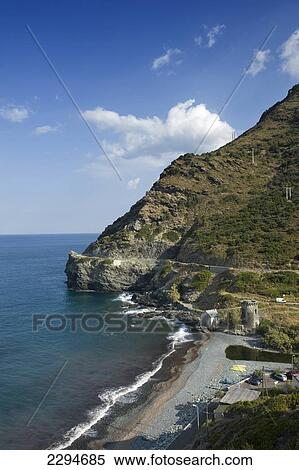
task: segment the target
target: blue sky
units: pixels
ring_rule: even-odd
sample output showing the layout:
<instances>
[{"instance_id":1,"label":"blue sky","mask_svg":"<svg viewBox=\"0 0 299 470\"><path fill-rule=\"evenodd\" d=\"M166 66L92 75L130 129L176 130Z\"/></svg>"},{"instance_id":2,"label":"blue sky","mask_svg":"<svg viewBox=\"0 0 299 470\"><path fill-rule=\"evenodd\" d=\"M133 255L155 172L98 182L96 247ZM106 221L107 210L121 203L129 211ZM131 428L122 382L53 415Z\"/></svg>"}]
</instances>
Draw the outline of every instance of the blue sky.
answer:
<instances>
[{"instance_id":1,"label":"blue sky","mask_svg":"<svg viewBox=\"0 0 299 470\"><path fill-rule=\"evenodd\" d=\"M299 81L299 5L294 1L192 1L131 1L101 0L45 2L36 1L18 2L2 2L0 25L0 56L1 78L0 101L0 233L38 233L99 232L125 211L148 190L165 166L180 153L194 150L250 62L251 66L243 82L222 114L199 152L212 149L230 140L232 129L239 134L257 121L264 110L286 95L288 89ZM84 117L93 128L122 177L119 181L74 108L68 97L26 29L26 24L30 25L82 110ZM266 45L260 49L265 38L275 24L276 28Z\"/></svg>"}]
</instances>

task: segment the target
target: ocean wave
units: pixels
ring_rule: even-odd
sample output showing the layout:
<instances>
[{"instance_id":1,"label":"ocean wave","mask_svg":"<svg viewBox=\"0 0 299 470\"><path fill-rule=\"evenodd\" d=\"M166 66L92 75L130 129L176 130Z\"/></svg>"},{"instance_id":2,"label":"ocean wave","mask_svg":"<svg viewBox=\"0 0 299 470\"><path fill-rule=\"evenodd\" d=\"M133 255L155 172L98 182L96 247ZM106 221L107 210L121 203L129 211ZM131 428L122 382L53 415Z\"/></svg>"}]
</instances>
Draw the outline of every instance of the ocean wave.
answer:
<instances>
[{"instance_id":1,"label":"ocean wave","mask_svg":"<svg viewBox=\"0 0 299 470\"><path fill-rule=\"evenodd\" d=\"M192 337L186 325L181 324L177 331L168 335L168 338L171 342L169 346L169 351L162 356L158 361L153 364L153 369L138 375L133 383L127 386L123 386L115 389L110 389L98 396L102 403L102 404L88 413L88 420L70 429L64 436L61 441L52 445L49 449L58 450L64 449L70 446L79 438L84 435L89 436L97 432L92 430L92 427L104 418L110 411L113 406L118 402L133 401L129 398L131 393L133 399L138 396L136 392L152 378L162 367L165 359L175 352L177 345L188 341L192 341ZM152 311L155 309L144 309L132 309L128 310L128 313L136 313L142 311Z\"/></svg>"},{"instance_id":2,"label":"ocean wave","mask_svg":"<svg viewBox=\"0 0 299 470\"><path fill-rule=\"evenodd\" d=\"M137 308L133 309L129 309L124 312L127 315L131 315L135 314L144 313L155 312L156 309L154 308Z\"/></svg>"},{"instance_id":3,"label":"ocean wave","mask_svg":"<svg viewBox=\"0 0 299 470\"><path fill-rule=\"evenodd\" d=\"M174 345L190 341L192 341L192 338L188 329L186 325L181 325L179 329L173 333L169 334L168 337L173 343Z\"/></svg>"},{"instance_id":4,"label":"ocean wave","mask_svg":"<svg viewBox=\"0 0 299 470\"><path fill-rule=\"evenodd\" d=\"M67 432L59 443L55 443L48 449L59 450L64 449L70 446L75 441L82 436L90 433L92 427L100 421L120 399L131 393L135 392L149 381L162 367L164 360L172 354L175 350L173 342L171 349L160 358L160 360L155 363L153 369L137 376L134 382L128 386L123 386L116 389L111 389L98 396L102 403L103 404L89 413L89 420L74 427Z\"/></svg>"}]
</instances>

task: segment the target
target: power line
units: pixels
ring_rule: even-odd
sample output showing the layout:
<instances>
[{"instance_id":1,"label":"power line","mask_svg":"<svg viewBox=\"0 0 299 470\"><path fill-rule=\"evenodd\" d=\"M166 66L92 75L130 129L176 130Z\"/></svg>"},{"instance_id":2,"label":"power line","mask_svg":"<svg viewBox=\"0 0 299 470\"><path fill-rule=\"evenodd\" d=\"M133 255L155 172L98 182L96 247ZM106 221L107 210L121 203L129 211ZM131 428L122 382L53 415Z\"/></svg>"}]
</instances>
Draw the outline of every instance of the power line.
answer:
<instances>
[{"instance_id":1,"label":"power line","mask_svg":"<svg viewBox=\"0 0 299 470\"><path fill-rule=\"evenodd\" d=\"M256 53L238 80L217 114L211 124L207 131L204 135L196 148L193 153L196 154L207 138L215 124L217 122L228 105L236 92L239 88L246 77L251 66L256 58ZM269 31L258 49L260 51L265 47L277 27L276 23Z\"/></svg>"},{"instance_id":2,"label":"power line","mask_svg":"<svg viewBox=\"0 0 299 470\"><path fill-rule=\"evenodd\" d=\"M118 170L113 162L106 152L93 129L85 118L83 113L80 107L66 84L58 72L52 61L36 36L29 25L26 25L26 28L36 45L40 51L62 87L76 110L92 136L96 143L103 153L119 180L122 181L122 178Z\"/></svg>"}]
</instances>

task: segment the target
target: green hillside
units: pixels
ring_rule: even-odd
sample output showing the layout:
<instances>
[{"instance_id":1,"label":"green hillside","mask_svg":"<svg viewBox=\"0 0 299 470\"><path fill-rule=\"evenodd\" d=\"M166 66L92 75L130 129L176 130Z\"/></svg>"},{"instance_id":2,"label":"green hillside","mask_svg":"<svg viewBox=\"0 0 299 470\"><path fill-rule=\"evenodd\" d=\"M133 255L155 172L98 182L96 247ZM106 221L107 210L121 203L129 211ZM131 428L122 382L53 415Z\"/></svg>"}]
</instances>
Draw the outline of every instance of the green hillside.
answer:
<instances>
[{"instance_id":1,"label":"green hillside","mask_svg":"<svg viewBox=\"0 0 299 470\"><path fill-rule=\"evenodd\" d=\"M208 444L206 448L219 449L299 449L299 392L287 394L280 394L276 396L264 396L253 402L243 402L237 403L229 408L223 419L211 425Z\"/></svg>"},{"instance_id":2,"label":"green hillside","mask_svg":"<svg viewBox=\"0 0 299 470\"><path fill-rule=\"evenodd\" d=\"M287 97L264 113L257 124L234 141L215 151L199 155L189 154L182 155L167 167L149 192L125 214L108 227L83 253L86 258L71 252L66 269L69 287L77 289L114 290L131 288L162 259L166 259L186 263L221 265L243 268L286 269L298 269L299 262L298 239L299 227L298 194L299 172L299 85L295 85L288 93ZM291 201L286 199L286 186L293 188ZM115 267L112 262L119 259L122 264ZM110 261L103 264L104 258ZM254 152L254 163L251 157Z\"/></svg>"}]
</instances>

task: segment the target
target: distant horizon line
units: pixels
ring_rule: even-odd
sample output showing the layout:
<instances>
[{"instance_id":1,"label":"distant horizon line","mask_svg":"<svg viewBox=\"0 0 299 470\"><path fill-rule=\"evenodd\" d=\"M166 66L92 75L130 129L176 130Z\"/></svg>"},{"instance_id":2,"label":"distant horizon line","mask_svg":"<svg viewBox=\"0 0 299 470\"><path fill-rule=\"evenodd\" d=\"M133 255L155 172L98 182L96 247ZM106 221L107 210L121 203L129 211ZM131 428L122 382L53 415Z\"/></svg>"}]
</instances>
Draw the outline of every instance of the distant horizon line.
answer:
<instances>
[{"instance_id":1,"label":"distant horizon line","mask_svg":"<svg viewBox=\"0 0 299 470\"><path fill-rule=\"evenodd\" d=\"M54 233L0 233L0 237L5 236L40 236L59 235L94 235L99 233L101 232L56 232Z\"/></svg>"}]
</instances>

